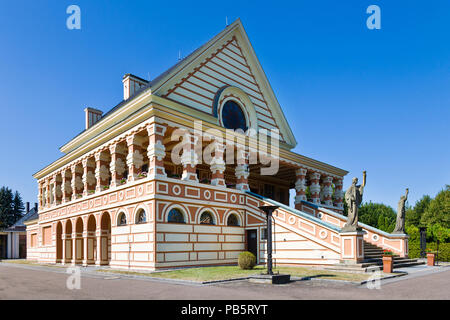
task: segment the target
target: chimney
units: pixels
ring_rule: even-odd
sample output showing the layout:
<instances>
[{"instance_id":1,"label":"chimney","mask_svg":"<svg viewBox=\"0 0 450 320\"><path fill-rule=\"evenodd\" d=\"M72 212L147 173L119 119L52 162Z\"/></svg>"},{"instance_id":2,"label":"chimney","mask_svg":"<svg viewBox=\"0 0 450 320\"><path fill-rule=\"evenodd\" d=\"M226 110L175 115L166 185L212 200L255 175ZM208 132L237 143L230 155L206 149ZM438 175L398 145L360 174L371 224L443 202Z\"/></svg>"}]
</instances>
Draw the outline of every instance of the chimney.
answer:
<instances>
[{"instance_id":1,"label":"chimney","mask_svg":"<svg viewBox=\"0 0 450 320\"><path fill-rule=\"evenodd\" d=\"M101 119L103 112L99 110L92 108L86 108L84 109L85 113L85 128L86 130L93 126L93 125Z\"/></svg>"},{"instance_id":2,"label":"chimney","mask_svg":"<svg viewBox=\"0 0 450 320\"><path fill-rule=\"evenodd\" d=\"M124 96L124 100L126 100L142 88L148 85L149 81L146 80L138 77L131 74L125 74L122 81L123 82Z\"/></svg>"},{"instance_id":3,"label":"chimney","mask_svg":"<svg viewBox=\"0 0 450 320\"><path fill-rule=\"evenodd\" d=\"M38 203L35 203L34 206L35 212L38 212Z\"/></svg>"},{"instance_id":4,"label":"chimney","mask_svg":"<svg viewBox=\"0 0 450 320\"><path fill-rule=\"evenodd\" d=\"M30 210L30 202L26 202L26 212L27 214Z\"/></svg>"}]
</instances>

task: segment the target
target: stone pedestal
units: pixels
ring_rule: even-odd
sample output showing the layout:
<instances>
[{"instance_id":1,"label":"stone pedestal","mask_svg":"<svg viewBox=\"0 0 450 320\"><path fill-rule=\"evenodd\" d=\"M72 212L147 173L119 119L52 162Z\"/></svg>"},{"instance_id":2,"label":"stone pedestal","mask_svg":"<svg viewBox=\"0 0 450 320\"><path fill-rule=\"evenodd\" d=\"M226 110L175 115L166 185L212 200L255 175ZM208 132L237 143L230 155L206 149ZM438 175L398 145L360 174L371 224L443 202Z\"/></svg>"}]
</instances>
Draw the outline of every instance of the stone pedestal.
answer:
<instances>
[{"instance_id":1,"label":"stone pedestal","mask_svg":"<svg viewBox=\"0 0 450 320\"><path fill-rule=\"evenodd\" d=\"M364 246L363 237L365 233L364 231L352 231L348 232L340 232L341 244L341 262L348 264L355 264L361 262L364 258Z\"/></svg>"}]
</instances>

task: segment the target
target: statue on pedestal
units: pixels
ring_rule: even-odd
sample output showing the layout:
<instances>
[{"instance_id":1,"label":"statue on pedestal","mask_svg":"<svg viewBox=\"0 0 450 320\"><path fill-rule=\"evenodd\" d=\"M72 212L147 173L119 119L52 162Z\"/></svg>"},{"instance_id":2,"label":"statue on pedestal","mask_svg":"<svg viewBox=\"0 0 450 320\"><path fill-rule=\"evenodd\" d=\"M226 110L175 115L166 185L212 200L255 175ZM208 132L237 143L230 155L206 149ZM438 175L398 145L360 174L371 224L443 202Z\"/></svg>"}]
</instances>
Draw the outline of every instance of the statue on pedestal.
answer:
<instances>
[{"instance_id":1,"label":"statue on pedestal","mask_svg":"<svg viewBox=\"0 0 450 320\"><path fill-rule=\"evenodd\" d=\"M366 184L366 171L363 171L363 181L362 185L357 186L358 180L355 176L352 181L352 185L348 189L345 194L345 200L347 204L348 208L348 217L347 222L341 230L341 232L354 232L362 230L358 225L358 209L362 201L363 194L364 188Z\"/></svg>"},{"instance_id":2,"label":"statue on pedestal","mask_svg":"<svg viewBox=\"0 0 450 320\"><path fill-rule=\"evenodd\" d=\"M395 234L404 234L405 232L405 206L407 199L409 191L407 187L405 195L401 196L401 197L398 203L398 207L396 225L392 233Z\"/></svg>"}]
</instances>

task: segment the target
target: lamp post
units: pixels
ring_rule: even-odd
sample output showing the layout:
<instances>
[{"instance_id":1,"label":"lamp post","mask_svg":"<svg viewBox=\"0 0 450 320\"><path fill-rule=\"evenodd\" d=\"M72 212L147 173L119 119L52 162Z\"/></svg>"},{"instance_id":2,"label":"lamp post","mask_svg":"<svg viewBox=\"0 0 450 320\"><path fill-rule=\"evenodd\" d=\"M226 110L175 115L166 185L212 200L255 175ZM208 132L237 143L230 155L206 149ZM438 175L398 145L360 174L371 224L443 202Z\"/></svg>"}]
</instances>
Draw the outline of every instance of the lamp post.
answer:
<instances>
[{"instance_id":1,"label":"lamp post","mask_svg":"<svg viewBox=\"0 0 450 320\"><path fill-rule=\"evenodd\" d=\"M265 212L267 216L267 274L269 275L273 275L272 266L272 215L273 211L274 211L280 207L278 206L263 206L259 207L259 209Z\"/></svg>"}]
</instances>

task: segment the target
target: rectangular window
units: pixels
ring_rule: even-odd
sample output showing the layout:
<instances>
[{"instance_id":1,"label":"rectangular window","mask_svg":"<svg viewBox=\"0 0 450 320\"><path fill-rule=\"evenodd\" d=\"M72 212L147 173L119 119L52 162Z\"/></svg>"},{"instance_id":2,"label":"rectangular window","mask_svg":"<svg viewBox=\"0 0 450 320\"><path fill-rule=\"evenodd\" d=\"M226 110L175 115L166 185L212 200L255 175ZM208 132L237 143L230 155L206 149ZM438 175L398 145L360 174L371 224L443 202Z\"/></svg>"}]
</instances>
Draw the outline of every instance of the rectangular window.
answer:
<instances>
[{"instance_id":1,"label":"rectangular window","mask_svg":"<svg viewBox=\"0 0 450 320\"><path fill-rule=\"evenodd\" d=\"M37 234L35 233L33 234L31 234L30 239L30 246L34 248L35 246L36 248L37 238Z\"/></svg>"},{"instance_id":2,"label":"rectangular window","mask_svg":"<svg viewBox=\"0 0 450 320\"><path fill-rule=\"evenodd\" d=\"M42 230L42 236L43 244L44 246L53 244L52 243L52 235L51 226L47 226L49 227L44 227Z\"/></svg>"}]
</instances>

